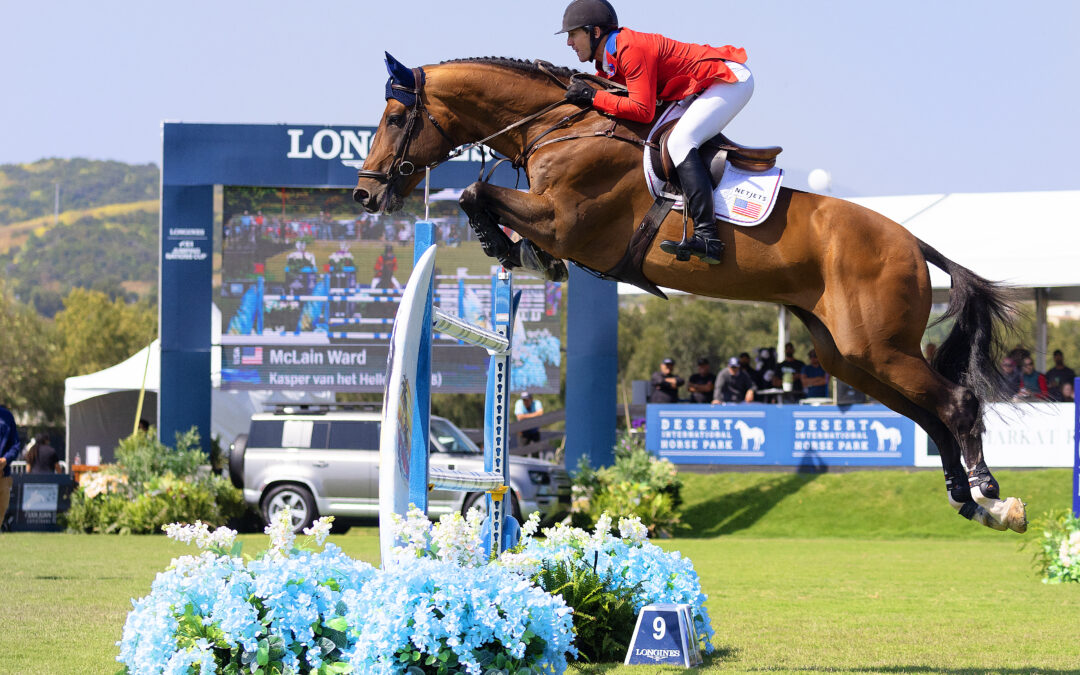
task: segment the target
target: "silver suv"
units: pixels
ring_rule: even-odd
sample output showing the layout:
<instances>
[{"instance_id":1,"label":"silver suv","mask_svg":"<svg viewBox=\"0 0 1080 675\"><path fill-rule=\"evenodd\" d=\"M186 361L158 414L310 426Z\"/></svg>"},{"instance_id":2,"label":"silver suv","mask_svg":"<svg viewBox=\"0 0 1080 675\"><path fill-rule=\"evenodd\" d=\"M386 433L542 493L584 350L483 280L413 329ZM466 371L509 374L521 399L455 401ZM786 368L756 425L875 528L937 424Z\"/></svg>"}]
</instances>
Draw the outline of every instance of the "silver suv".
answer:
<instances>
[{"instance_id":1,"label":"silver suv","mask_svg":"<svg viewBox=\"0 0 1080 675\"><path fill-rule=\"evenodd\" d=\"M266 522L287 505L291 510L294 530L298 533L322 515L335 515L335 531L345 531L354 519L378 517L379 451L381 404L333 404L318 406L282 406L272 412L253 414L249 434L239 436L230 449L229 466L232 483L243 490L245 501L257 507ZM510 457L511 513L520 521L539 510L544 521L549 523L569 512L571 485L567 471L549 462L525 457ZM430 422L430 466L452 470L483 471L484 452L448 419L432 416ZM482 508L484 493L435 490L429 492L429 515L434 517L447 512L463 513L478 503Z\"/></svg>"}]
</instances>

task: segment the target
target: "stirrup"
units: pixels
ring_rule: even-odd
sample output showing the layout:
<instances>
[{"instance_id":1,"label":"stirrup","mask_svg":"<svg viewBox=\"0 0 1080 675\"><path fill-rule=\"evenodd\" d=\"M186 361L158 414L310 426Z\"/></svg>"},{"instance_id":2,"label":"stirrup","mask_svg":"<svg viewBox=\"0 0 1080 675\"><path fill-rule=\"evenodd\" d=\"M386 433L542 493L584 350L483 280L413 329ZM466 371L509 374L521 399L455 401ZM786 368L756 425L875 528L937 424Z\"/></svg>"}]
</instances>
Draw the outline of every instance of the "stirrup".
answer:
<instances>
[{"instance_id":1,"label":"stirrup","mask_svg":"<svg viewBox=\"0 0 1080 675\"><path fill-rule=\"evenodd\" d=\"M720 264L722 255L725 245L722 240L702 237L696 234L692 239L679 241L665 240L661 242L660 247L664 252L675 256L676 260L684 262L689 261L691 257L696 257L710 265Z\"/></svg>"}]
</instances>

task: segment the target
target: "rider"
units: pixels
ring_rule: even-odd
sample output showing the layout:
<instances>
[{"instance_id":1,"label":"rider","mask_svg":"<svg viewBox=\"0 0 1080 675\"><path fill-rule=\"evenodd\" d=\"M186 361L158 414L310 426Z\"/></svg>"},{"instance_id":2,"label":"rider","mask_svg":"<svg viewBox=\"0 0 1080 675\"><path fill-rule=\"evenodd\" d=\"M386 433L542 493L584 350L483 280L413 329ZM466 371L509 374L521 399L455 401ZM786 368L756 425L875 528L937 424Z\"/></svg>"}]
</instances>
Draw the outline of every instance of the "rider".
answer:
<instances>
[{"instance_id":1,"label":"rider","mask_svg":"<svg viewBox=\"0 0 1080 675\"><path fill-rule=\"evenodd\" d=\"M743 65L747 59L745 49L730 46L718 47L678 42L657 34L642 33L619 27L616 11L607 0L573 0L564 11L562 32L568 32L567 45L573 48L581 62L594 61L599 75L627 86L628 98L597 90L580 80L574 80L565 95L566 100L581 106L590 106L613 116L644 123L653 122L657 101L679 101L696 95L669 135L667 146L682 188L688 212L694 221L694 235L689 241L690 254L709 264L719 264L723 246L715 222L713 192L710 172L700 157L698 148L721 131L745 105L753 92L754 84L750 71ZM660 247L668 253L676 253L680 242L664 241Z\"/></svg>"}]
</instances>

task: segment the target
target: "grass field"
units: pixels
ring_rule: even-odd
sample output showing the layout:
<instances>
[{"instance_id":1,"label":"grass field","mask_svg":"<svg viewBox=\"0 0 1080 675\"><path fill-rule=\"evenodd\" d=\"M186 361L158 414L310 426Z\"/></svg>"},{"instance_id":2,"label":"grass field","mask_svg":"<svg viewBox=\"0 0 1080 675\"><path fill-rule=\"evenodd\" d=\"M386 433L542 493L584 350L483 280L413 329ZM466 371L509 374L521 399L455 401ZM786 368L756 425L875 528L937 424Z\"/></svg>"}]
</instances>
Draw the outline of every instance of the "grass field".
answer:
<instances>
[{"instance_id":1,"label":"grass field","mask_svg":"<svg viewBox=\"0 0 1080 675\"><path fill-rule=\"evenodd\" d=\"M1080 673L1080 585L1050 586L1042 584L1031 566L1032 549L1019 550L1019 542L1039 536L994 533L961 520L946 504L938 472L869 471L811 476L778 473L686 475L686 520L694 526L691 536L657 542L692 558L708 595L717 651L701 672L741 671L887 673ZM0 535L0 566L7 571L5 599L0 605L0 673L115 673L115 648L131 598L145 595L155 574L188 548L160 537L125 537L29 533ZM1006 490L1028 499L1031 516L1067 505L1072 478L1067 470L996 472ZM376 528L362 527L331 539L356 558L376 563L378 545ZM583 673L654 673L659 669L603 665L578 669ZM265 536L245 535L249 551L263 548Z\"/></svg>"}]
</instances>

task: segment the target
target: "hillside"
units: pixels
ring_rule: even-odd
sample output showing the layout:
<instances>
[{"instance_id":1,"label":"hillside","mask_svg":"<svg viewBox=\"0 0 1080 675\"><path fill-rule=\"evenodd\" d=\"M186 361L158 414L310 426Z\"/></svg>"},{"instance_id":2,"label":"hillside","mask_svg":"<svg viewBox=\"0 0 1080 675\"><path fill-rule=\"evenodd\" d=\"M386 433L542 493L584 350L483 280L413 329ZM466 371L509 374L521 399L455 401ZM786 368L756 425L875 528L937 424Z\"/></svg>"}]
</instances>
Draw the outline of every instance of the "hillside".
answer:
<instances>
[{"instance_id":1,"label":"hillside","mask_svg":"<svg viewBox=\"0 0 1080 675\"><path fill-rule=\"evenodd\" d=\"M112 161L77 159L44 159L30 164L0 165L0 227L53 213L56 184L60 186L60 209L64 211L83 209L110 204L157 200L159 188L159 171L155 164L133 165Z\"/></svg>"},{"instance_id":2,"label":"hillside","mask_svg":"<svg viewBox=\"0 0 1080 675\"><path fill-rule=\"evenodd\" d=\"M74 287L100 290L115 298L156 300L158 229L158 168L153 165L132 165L111 161L49 159L22 165L0 165L0 269L7 286L18 299L34 307L40 315L51 317L62 308L62 298ZM60 211L58 223L54 224L53 206L56 183L60 185Z\"/></svg>"}]
</instances>

